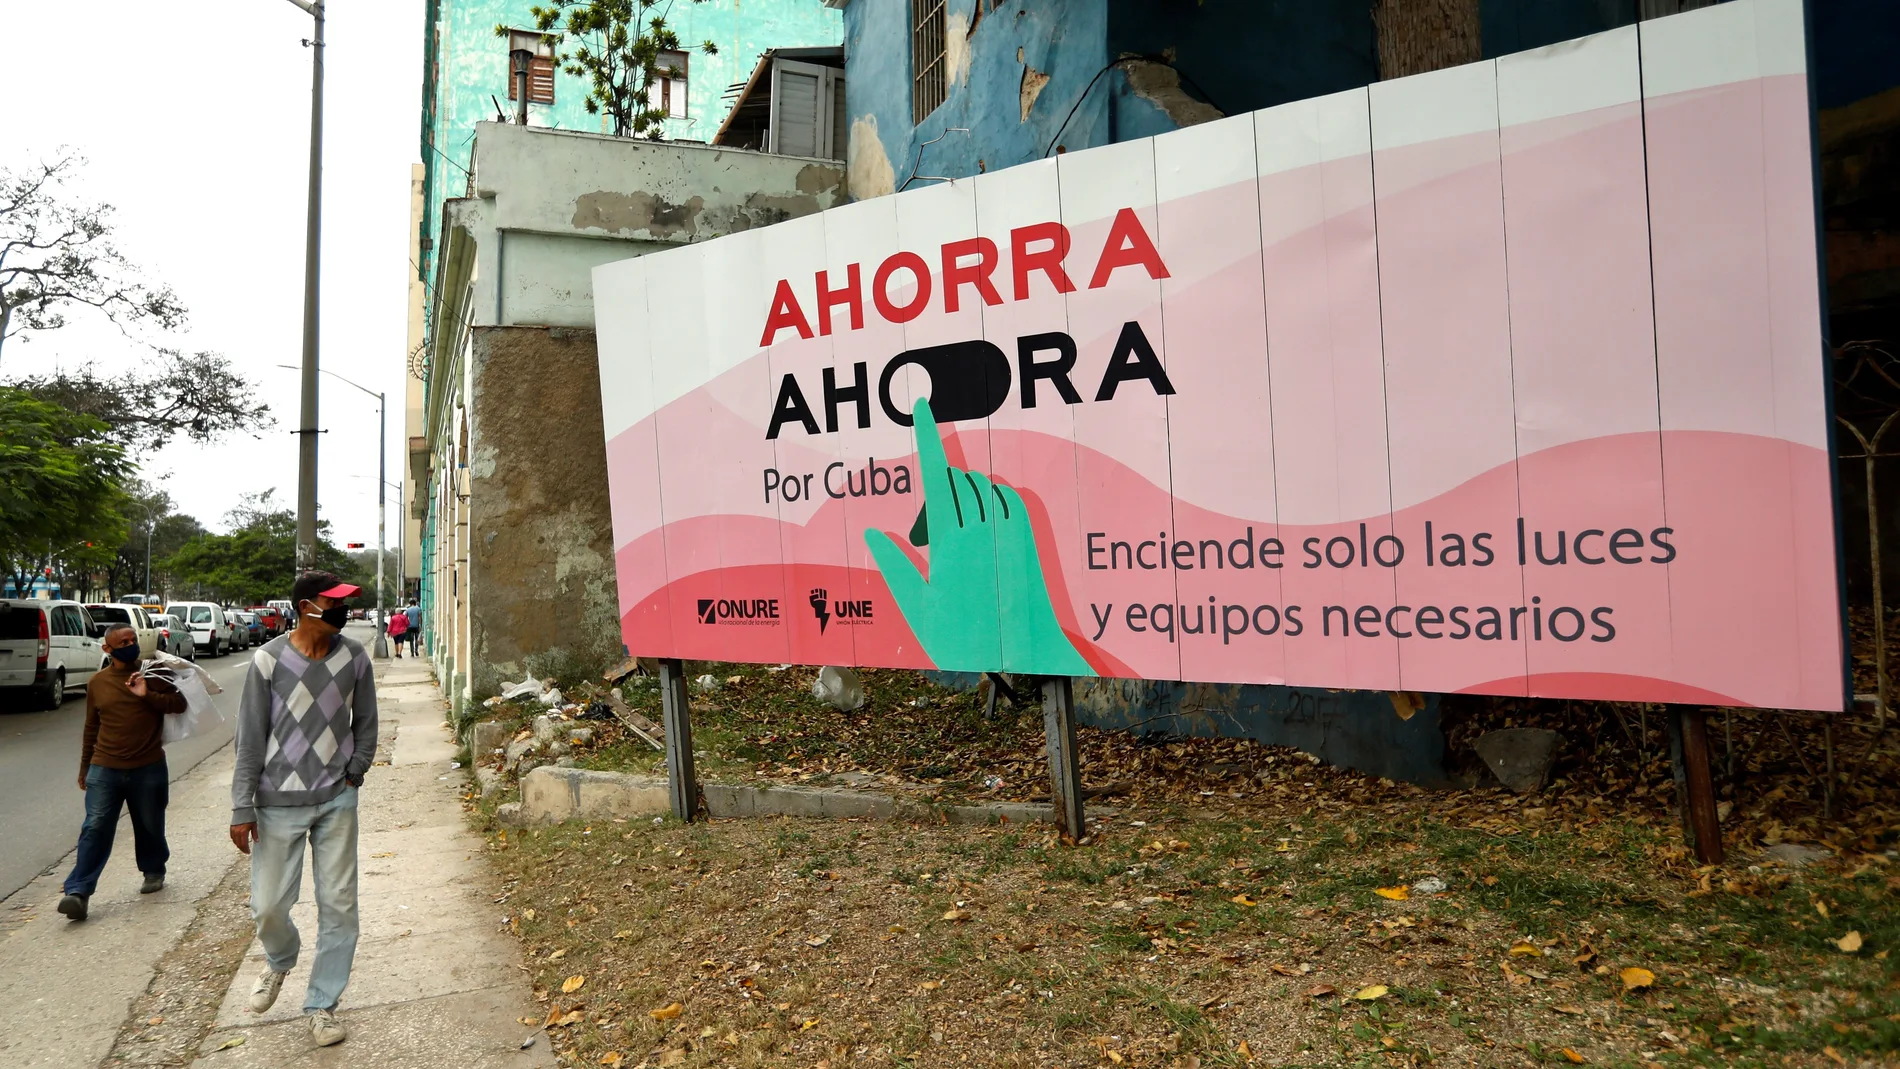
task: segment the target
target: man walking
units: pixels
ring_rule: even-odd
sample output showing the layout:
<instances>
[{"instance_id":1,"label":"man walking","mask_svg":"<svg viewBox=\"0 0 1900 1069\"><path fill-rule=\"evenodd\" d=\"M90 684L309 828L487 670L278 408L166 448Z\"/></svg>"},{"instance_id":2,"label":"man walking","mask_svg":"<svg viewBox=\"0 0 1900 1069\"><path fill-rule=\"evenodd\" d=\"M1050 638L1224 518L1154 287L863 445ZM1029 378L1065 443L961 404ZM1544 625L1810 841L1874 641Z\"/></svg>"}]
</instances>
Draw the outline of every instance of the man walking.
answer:
<instances>
[{"instance_id":1,"label":"man walking","mask_svg":"<svg viewBox=\"0 0 1900 1069\"><path fill-rule=\"evenodd\" d=\"M291 593L297 626L254 653L239 707L230 835L237 848L251 855L251 903L257 934L266 954L266 966L251 991L250 1007L259 1014L271 1008L300 951L300 938L289 912L298 899L305 843L309 843L318 916L316 951L303 1006L315 1044L326 1047L343 1041L348 1033L333 1013L348 982L359 932L357 901L358 789L373 761L377 743L377 712L372 663L362 645L340 634L349 616L345 602L360 590L325 572L307 572L296 580Z\"/></svg>"},{"instance_id":2,"label":"man walking","mask_svg":"<svg viewBox=\"0 0 1900 1069\"><path fill-rule=\"evenodd\" d=\"M162 890L169 853L163 830L169 778L162 742L163 716L184 713L187 700L168 683L141 675L137 632L121 625L108 631L101 642L110 659L109 667L96 673L87 684L85 721L78 786L86 792L86 814L78 842L76 864L64 883L57 911L74 922L87 919L90 899L111 852L122 806L130 810L137 864L144 877L140 892L147 894Z\"/></svg>"},{"instance_id":3,"label":"man walking","mask_svg":"<svg viewBox=\"0 0 1900 1069\"><path fill-rule=\"evenodd\" d=\"M419 644L421 629L421 609L413 598L403 611L409 621L405 634L409 642L411 656L419 656Z\"/></svg>"}]
</instances>

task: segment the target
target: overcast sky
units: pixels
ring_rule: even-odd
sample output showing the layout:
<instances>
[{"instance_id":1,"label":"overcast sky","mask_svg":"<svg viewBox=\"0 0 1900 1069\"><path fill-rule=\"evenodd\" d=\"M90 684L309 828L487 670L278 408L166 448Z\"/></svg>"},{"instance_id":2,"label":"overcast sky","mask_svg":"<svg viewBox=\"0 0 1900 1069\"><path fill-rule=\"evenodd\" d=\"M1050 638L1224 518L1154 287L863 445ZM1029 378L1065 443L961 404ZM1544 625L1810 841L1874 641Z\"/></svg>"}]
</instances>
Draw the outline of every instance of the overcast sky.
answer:
<instances>
[{"instance_id":1,"label":"overcast sky","mask_svg":"<svg viewBox=\"0 0 1900 1069\"><path fill-rule=\"evenodd\" d=\"M276 415L276 425L208 447L179 442L142 459L145 476L170 491L179 508L216 529L241 493L275 487L278 501L295 506L298 375L272 366L300 360L310 86L309 17L285 0L200 0L162 5L143 0L93 0L77 36L71 6L0 0L0 66L10 87L6 118L0 124L0 167L13 169L69 145L89 159L78 188L87 196L116 206L117 244L150 278L171 285L190 310L189 328L165 344L228 353ZM331 0L328 11L322 267L321 366L389 396L389 480L399 484L402 469L410 171L418 150L422 0ZM374 400L324 375L321 403L320 515L332 522L337 541L376 541L376 406ZM124 372L149 354L97 315L81 308L61 330L9 341L0 353L0 379L42 368L94 362L104 372ZM397 545L397 489L389 492L388 544Z\"/></svg>"}]
</instances>

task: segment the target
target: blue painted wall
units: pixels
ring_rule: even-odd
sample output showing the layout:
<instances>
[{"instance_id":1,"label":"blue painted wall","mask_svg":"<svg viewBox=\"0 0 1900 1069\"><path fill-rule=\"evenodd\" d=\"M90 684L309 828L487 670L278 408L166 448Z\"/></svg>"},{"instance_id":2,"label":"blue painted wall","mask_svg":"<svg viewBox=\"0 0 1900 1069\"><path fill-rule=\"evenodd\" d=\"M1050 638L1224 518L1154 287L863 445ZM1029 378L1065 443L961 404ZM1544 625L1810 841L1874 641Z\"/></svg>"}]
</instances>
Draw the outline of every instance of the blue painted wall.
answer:
<instances>
[{"instance_id":1,"label":"blue painted wall","mask_svg":"<svg viewBox=\"0 0 1900 1069\"><path fill-rule=\"evenodd\" d=\"M1240 113L1376 81L1376 41L1366 0L1045 0L988 10L988 0L948 0L947 13L951 75L946 101L912 128L909 5L888 0L854 0L844 9L848 102L854 125L854 195L881 195L880 165L859 158L858 150L880 153L896 189L913 174L962 177L1042 158L1057 148L1075 150L1157 134L1179 126L1164 110L1134 91L1123 68L1107 69L1111 61L1128 55L1164 59L1182 74L1189 96L1210 100L1227 113ZM1032 71L1048 77L1026 115L1023 110L1023 88Z\"/></svg>"}]
</instances>

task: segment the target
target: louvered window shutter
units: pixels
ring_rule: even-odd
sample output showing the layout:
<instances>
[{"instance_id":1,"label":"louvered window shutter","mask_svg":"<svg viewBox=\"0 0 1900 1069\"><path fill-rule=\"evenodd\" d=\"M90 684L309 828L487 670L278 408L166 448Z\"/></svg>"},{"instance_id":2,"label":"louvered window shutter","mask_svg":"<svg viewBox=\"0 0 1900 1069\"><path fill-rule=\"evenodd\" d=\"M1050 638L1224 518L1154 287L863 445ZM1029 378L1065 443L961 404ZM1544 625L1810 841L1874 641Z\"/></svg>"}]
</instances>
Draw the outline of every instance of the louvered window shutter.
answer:
<instances>
[{"instance_id":1,"label":"louvered window shutter","mask_svg":"<svg viewBox=\"0 0 1900 1069\"><path fill-rule=\"evenodd\" d=\"M823 156L829 154L832 113L824 92L830 68L788 60L777 60L774 65L768 151L779 154L801 156Z\"/></svg>"}]
</instances>

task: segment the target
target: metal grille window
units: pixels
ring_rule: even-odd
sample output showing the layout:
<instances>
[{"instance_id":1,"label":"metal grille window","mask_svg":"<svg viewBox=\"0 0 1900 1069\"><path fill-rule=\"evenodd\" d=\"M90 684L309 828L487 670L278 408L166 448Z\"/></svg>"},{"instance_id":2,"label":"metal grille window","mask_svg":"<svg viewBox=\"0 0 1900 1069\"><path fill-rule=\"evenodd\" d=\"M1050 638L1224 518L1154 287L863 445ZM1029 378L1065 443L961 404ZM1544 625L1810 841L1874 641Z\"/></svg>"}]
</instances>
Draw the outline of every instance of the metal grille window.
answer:
<instances>
[{"instance_id":1,"label":"metal grille window","mask_svg":"<svg viewBox=\"0 0 1900 1069\"><path fill-rule=\"evenodd\" d=\"M945 101L947 87L946 76L945 0L911 0L912 25L913 123L919 123Z\"/></svg>"}]
</instances>

